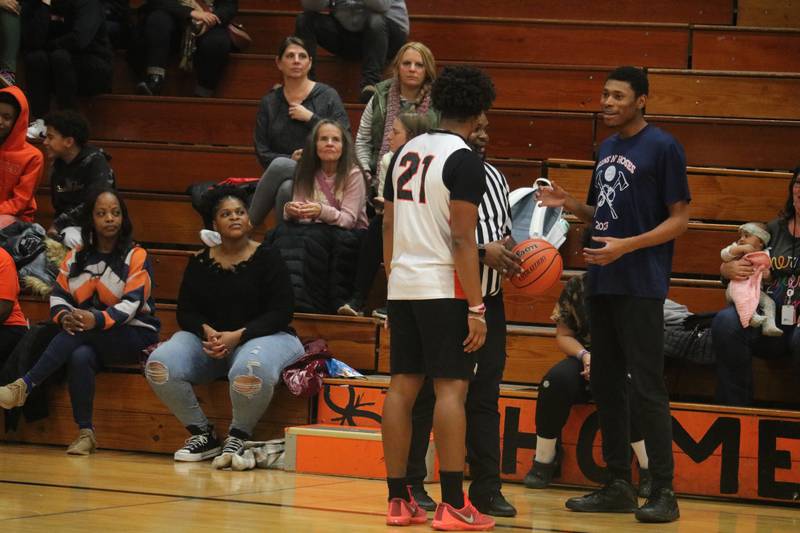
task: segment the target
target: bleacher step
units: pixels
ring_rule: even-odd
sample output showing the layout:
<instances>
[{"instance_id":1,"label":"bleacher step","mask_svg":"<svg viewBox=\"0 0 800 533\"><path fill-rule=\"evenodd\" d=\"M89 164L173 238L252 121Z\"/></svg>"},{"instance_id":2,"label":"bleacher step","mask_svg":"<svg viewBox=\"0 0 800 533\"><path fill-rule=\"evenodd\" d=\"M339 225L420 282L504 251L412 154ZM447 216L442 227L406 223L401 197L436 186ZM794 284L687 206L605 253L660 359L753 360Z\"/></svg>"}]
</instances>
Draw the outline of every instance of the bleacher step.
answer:
<instances>
[{"instance_id":1,"label":"bleacher step","mask_svg":"<svg viewBox=\"0 0 800 533\"><path fill-rule=\"evenodd\" d=\"M671 407L673 419L673 449L675 461L675 490L684 495L791 503L800 503L800 412L794 411L739 408L672 402ZM499 402L501 442L501 476L504 481L520 482L532 464L536 440L535 416L537 392L529 388L503 386ZM377 430L380 426L382 408L389 379L381 377L355 381L327 379L317 403L317 423ZM562 434L564 456L559 484L589 486L602 482L602 456L597 414L594 405L580 405L573 408Z\"/></svg>"},{"instance_id":2,"label":"bleacher step","mask_svg":"<svg viewBox=\"0 0 800 533\"><path fill-rule=\"evenodd\" d=\"M330 475L376 479L385 479L385 467L380 428L336 425L332 424L313 424L286 428L286 445L285 470L301 473ZM431 439L426 458L428 472L427 481L438 480L438 466L436 462L435 447Z\"/></svg>"}]
</instances>

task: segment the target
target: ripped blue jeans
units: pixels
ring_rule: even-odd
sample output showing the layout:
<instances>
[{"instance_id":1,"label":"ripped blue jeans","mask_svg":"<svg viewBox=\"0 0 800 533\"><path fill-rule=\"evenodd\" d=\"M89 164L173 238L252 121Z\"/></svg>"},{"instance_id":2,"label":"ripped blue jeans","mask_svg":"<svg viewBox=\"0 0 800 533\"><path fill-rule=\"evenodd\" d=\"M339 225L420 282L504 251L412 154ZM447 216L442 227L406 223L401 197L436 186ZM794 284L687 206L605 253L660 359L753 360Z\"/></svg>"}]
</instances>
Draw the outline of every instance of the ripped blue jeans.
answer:
<instances>
[{"instance_id":1,"label":"ripped blue jeans","mask_svg":"<svg viewBox=\"0 0 800 533\"><path fill-rule=\"evenodd\" d=\"M209 383L227 374L232 407L232 421L230 427L251 436L257 423L267 408L273 395L274 388L280 379L282 370L302 357L304 351L301 343L296 336L283 332L263 337L254 338L237 347L230 356L215 360L204 353L201 339L192 333L179 331L152 353L147 361L145 372L148 381L156 394L180 421L185 426L207 427L209 423L199 404L191 385Z\"/></svg>"}]
</instances>

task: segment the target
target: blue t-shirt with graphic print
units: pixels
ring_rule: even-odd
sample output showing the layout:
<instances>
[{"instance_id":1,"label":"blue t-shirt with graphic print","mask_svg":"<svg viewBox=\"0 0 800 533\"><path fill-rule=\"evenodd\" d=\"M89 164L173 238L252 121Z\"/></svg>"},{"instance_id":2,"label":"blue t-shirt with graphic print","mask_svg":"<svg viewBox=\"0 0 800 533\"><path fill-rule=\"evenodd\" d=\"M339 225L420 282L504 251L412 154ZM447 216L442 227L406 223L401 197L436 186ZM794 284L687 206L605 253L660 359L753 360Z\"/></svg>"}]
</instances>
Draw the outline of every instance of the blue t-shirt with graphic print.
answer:
<instances>
[{"instance_id":1,"label":"blue t-shirt with graphic print","mask_svg":"<svg viewBox=\"0 0 800 533\"><path fill-rule=\"evenodd\" d=\"M591 230L593 236L626 238L652 230L669 217L669 206L680 201L690 201L684 150L674 137L657 127L648 125L634 136L622 139L617 133L605 140L600 146L587 202L596 208ZM588 289L590 295L623 295L663 299L667 296L674 247L671 241L660 245L633 251L604 266L590 265L588 271ZM589 246L593 248L603 247L603 243L592 241Z\"/></svg>"}]
</instances>

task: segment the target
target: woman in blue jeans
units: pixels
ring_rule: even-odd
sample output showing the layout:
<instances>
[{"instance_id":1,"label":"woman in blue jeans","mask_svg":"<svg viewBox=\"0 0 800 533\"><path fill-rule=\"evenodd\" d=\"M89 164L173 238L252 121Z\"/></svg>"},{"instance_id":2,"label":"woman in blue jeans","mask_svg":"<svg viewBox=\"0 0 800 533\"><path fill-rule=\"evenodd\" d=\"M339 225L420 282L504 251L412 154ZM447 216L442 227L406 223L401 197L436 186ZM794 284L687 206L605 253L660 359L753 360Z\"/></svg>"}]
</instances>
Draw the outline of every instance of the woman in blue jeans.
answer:
<instances>
[{"instance_id":1,"label":"woman in blue jeans","mask_svg":"<svg viewBox=\"0 0 800 533\"><path fill-rule=\"evenodd\" d=\"M74 418L79 430L79 437L67 448L67 454L86 455L94 452L97 444L92 420L95 374L106 363L138 363L143 349L157 342L160 323L154 315L154 304L151 293L152 278L146 250L131 243L132 225L124 202L115 190L94 190L87 199L80 220L82 242L87 244L78 251L70 251L62 264L50 298L51 319L63 329L55 336L33 368L23 377L0 389L0 406L7 408L23 405L31 390L67 363L69 372L69 389Z\"/></svg>"},{"instance_id":2,"label":"woman in blue jeans","mask_svg":"<svg viewBox=\"0 0 800 533\"><path fill-rule=\"evenodd\" d=\"M224 468L231 466L233 456L244 449L244 443L251 438L256 425L268 406L283 369L303 356L303 347L291 327L294 301L288 270L278 250L249 239L252 228L248 214L245 195L236 188L222 186L209 190L203 199L214 229L220 236L222 244L204 249L190 260L185 272L179 294L177 318L181 330L151 354L146 365L145 374L154 391L192 435L174 455L175 461L200 461L214 457L214 468ZM192 389L193 384L209 383L223 376L228 378L232 410L232 421L224 445L219 442Z\"/></svg>"},{"instance_id":3,"label":"woman in blue jeans","mask_svg":"<svg viewBox=\"0 0 800 533\"><path fill-rule=\"evenodd\" d=\"M712 322L712 335L717 367L717 384L716 399L719 404L745 406L752 404L753 390L752 357L769 358L792 357L796 368L800 362L800 330L796 327L800 302L800 265L798 259L800 252L800 167L797 167L790 181L787 200L779 217L769 222L771 267L764 277L766 284L764 289L776 302L776 322L783 331L783 335L776 337L762 336L760 328L742 327L737 311L732 305L717 313ZM721 273L724 278L732 280L745 280L753 274L754 266L744 258L721 264Z\"/></svg>"}]
</instances>

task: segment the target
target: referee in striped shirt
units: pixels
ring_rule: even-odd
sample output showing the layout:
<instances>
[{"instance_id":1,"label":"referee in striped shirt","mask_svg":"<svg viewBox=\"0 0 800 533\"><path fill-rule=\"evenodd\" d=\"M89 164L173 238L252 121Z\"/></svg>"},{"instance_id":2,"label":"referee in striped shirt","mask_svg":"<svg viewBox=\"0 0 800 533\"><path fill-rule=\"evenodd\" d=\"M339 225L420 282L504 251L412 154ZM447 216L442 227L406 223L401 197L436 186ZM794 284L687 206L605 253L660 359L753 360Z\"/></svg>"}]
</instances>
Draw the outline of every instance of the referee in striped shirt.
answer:
<instances>
[{"instance_id":1,"label":"referee in striped shirt","mask_svg":"<svg viewBox=\"0 0 800 533\"><path fill-rule=\"evenodd\" d=\"M486 192L480 205L476 232L481 264L481 283L486 311L487 333L485 345L477 352L477 372L470 385L466 404L468 460L472 479L469 490L469 499L481 513L505 517L516 516L516 510L501 494L500 467L500 447L498 398L506 357L506 324L502 291L502 278L519 271L518 260L510 250L513 246L510 236L511 228L509 201L509 186L503 174L485 160ZM407 470L407 478L417 503L427 510L435 510L435 503L427 494L422 483L427 473L425 458L433 421L434 394L431 381L427 379L413 408L413 430ZM484 114L467 142L473 149L485 157L485 148L489 140L487 131L488 120Z\"/></svg>"}]
</instances>

